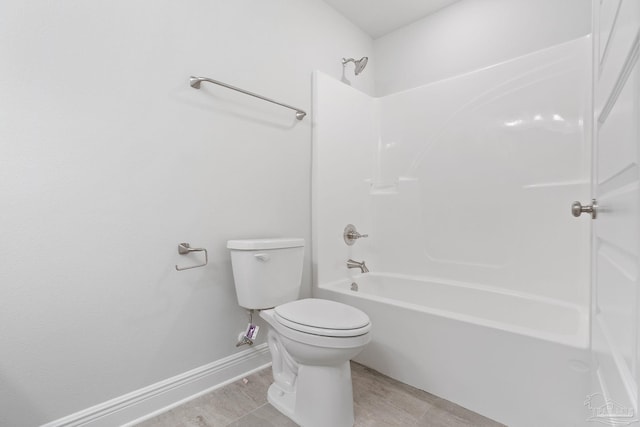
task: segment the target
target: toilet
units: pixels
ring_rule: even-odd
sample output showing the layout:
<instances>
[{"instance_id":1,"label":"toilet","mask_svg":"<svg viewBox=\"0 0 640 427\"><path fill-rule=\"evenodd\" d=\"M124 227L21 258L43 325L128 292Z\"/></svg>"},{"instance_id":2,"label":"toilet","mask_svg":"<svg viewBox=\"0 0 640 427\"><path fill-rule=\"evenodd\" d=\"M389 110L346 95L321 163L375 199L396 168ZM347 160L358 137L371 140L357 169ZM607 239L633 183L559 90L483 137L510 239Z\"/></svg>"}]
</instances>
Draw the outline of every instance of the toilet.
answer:
<instances>
[{"instance_id":1,"label":"toilet","mask_svg":"<svg viewBox=\"0 0 640 427\"><path fill-rule=\"evenodd\" d=\"M268 400L275 408L303 427L348 427L353 425L354 421L350 359L356 356L370 340L371 323L367 315L354 307L333 301L318 299L298 299L303 268L304 240L300 238L275 238L271 239L230 240L227 244L231 256L234 279L239 305L249 310L260 310L260 315L268 324L267 341L271 355L274 381L268 390Z\"/></svg>"}]
</instances>

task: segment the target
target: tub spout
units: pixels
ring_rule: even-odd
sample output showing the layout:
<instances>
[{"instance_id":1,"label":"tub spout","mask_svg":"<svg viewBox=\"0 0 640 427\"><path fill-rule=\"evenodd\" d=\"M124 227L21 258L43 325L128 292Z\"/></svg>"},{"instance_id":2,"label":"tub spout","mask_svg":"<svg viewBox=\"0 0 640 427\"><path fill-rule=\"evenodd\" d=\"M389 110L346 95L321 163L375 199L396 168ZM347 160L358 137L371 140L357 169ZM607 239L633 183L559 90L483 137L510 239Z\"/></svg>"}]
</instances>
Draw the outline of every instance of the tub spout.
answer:
<instances>
[{"instance_id":1,"label":"tub spout","mask_svg":"<svg viewBox=\"0 0 640 427\"><path fill-rule=\"evenodd\" d=\"M349 269L356 268L360 268L362 274L363 273L368 273L369 269L367 268L364 259L362 262L358 262L350 258L347 262L347 266Z\"/></svg>"}]
</instances>

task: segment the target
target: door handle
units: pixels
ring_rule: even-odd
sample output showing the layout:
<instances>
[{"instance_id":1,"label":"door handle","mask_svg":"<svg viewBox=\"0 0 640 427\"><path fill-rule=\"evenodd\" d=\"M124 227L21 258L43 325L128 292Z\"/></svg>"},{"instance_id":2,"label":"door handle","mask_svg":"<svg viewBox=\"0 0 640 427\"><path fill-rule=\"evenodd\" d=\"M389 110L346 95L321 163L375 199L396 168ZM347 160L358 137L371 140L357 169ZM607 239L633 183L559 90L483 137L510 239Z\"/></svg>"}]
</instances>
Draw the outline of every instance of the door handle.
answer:
<instances>
[{"instance_id":1,"label":"door handle","mask_svg":"<svg viewBox=\"0 0 640 427\"><path fill-rule=\"evenodd\" d=\"M583 213L590 213L592 219L597 219L597 211L598 207L596 199L592 199L592 205L583 205L578 201L573 202L571 206L571 212L574 217L579 217Z\"/></svg>"}]
</instances>

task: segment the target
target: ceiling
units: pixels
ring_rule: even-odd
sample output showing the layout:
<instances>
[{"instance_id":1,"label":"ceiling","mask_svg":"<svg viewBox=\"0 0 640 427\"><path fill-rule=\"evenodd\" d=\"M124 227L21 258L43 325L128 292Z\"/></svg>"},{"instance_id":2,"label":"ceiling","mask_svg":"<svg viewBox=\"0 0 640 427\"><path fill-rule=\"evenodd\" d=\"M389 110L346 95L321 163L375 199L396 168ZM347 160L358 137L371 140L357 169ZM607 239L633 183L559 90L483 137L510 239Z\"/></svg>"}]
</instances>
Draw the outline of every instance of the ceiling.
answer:
<instances>
[{"instance_id":1,"label":"ceiling","mask_svg":"<svg viewBox=\"0 0 640 427\"><path fill-rule=\"evenodd\" d=\"M335 0L323 0L375 39L403 26L404 26L459 0Z\"/></svg>"}]
</instances>

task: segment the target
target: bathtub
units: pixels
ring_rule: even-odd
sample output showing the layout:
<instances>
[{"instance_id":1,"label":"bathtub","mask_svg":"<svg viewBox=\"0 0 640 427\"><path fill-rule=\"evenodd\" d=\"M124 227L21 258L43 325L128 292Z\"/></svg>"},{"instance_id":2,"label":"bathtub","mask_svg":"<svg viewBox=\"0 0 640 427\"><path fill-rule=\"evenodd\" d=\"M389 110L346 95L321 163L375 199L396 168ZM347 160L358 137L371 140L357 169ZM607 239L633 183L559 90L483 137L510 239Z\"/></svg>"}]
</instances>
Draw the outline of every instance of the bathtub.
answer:
<instances>
[{"instance_id":1,"label":"bathtub","mask_svg":"<svg viewBox=\"0 0 640 427\"><path fill-rule=\"evenodd\" d=\"M355 360L391 377L444 398L509 426L554 427L583 426L589 414L584 404L590 389L590 358L588 349L589 323L587 308L529 295L516 294L476 285L437 281L397 274L367 273L352 278L318 285L315 296L349 304L367 313L372 321L372 341Z\"/></svg>"}]
</instances>

